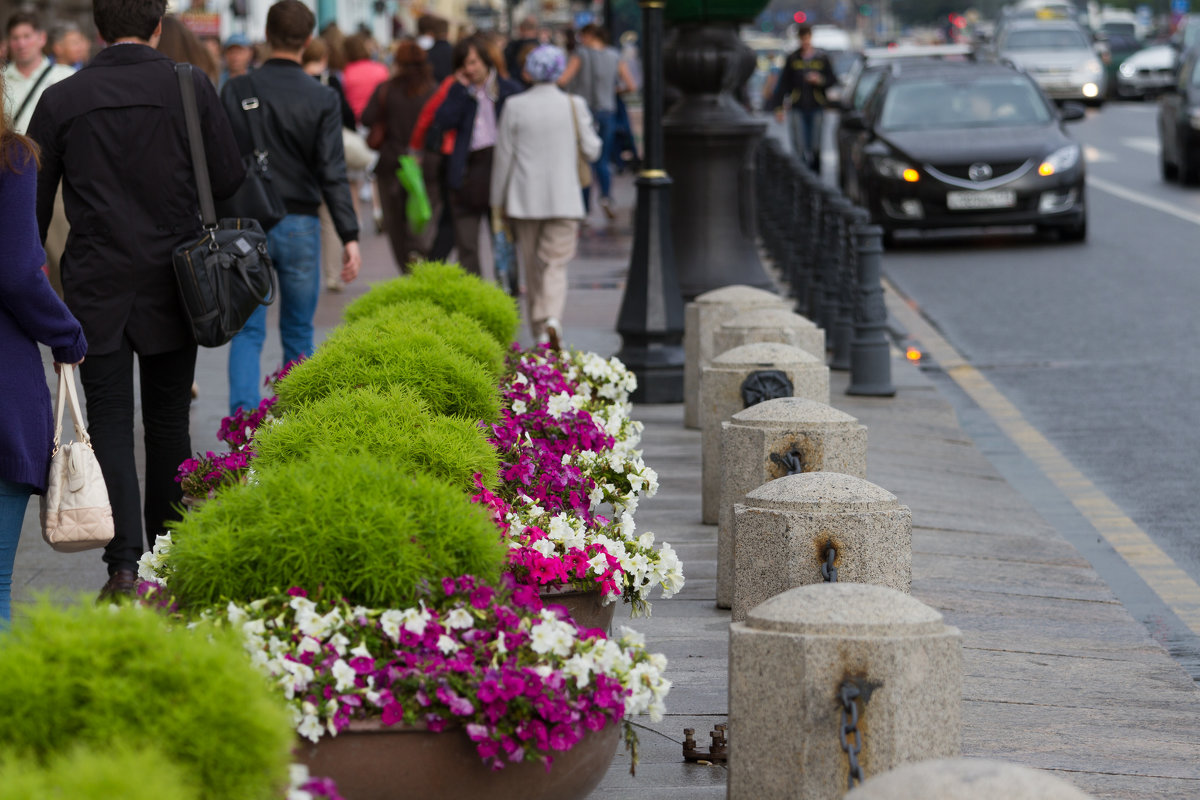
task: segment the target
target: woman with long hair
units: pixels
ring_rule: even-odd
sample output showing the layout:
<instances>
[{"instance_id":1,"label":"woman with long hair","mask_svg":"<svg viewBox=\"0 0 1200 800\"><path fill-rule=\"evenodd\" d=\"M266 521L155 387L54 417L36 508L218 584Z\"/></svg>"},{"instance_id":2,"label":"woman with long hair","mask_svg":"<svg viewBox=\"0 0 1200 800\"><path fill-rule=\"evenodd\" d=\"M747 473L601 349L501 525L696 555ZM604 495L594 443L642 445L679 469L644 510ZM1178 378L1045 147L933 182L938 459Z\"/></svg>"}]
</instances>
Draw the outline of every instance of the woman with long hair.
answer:
<instances>
[{"instance_id":1,"label":"woman with long hair","mask_svg":"<svg viewBox=\"0 0 1200 800\"><path fill-rule=\"evenodd\" d=\"M388 235L394 259L401 272L406 272L409 261L426 257L436 224L431 222L420 235L413 232L407 220L406 207L408 196L396 175L399 157L409 152L409 142L422 109L433 93L435 88L431 65L424 50L413 39L404 39L395 46L393 63L394 75L374 92L362 115L363 125L370 127L379 122L384 123L385 135L375 170L376 184L382 208L383 226ZM426 187L437 186L436 164L429 158L422 161Z\"/></svg>"},{"instance_id":2,"label":"woman with long hair","mask_svg":"<svg viewBox=\"0 0 1200 800\"><path fill-rule=\"evenodd\" d=\"M162 32L156 48L177 63L190 63L206 74L215 86L219 81L221 68L209 49L186 25L173 15L165 15L162 19Z\"/></svg>"},{"instance_id":3,"label":"woman with long hair","mask_svg":"<svg viewBox=\"0 0 1200 800\"><path fill-rule=\"evenodd\" d=\"M37 145L11 128L10 121L0 112L0 243L0 375L0 628L9 622L13 563L30 494L45 492L53 440L50 398L38 342L50 347L56 365L80 363L88 347L80 324L54 292L42 268L45 261L35 210L38 158ZM0 97L4 94L3 76L0 72Z\"/></svg>"}]
</instances>

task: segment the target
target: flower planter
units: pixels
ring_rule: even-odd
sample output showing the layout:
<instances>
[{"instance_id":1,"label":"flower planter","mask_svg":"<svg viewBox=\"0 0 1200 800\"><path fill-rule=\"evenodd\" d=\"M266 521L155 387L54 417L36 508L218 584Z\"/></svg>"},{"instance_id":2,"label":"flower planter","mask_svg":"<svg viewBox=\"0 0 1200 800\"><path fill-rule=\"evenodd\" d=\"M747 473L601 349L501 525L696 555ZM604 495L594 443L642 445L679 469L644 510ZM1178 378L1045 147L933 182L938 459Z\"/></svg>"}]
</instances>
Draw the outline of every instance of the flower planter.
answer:
<instances>
[{"instance_id":1,"label":"flower planter","mask_svg":"<svg viewBox=\"0 0 1200 800\"><path fill-rule=\"evenodd\" d=\"M181 501L184 507L189 510L197 510L207 502L208 498L206 497L199 497L187 494L184 494Z\"/></svg>"},{"instance_id":2,"label":"flower planter","mask_svg":"<svg viewBox=\"0 0 1200 800\"><path fill-rule=\"evenodd\" d=\"M490 800L566 800L585 797L599 784L611 762L619 739L620 725L611 723L600 731L588 733L572 750L557 754L549 772L538 762L514 763L499 771L489 770L462 729L450 729L441 733L400 725L386 728L377 720L354 721L335 737L323 737L316 745L304 739L294 753L298 761L308 766L310 774L332 777L346 800L373 800L486 798Z\"/></svg>"},{"instance_id":3,"label":"flower planter","mask_svg":"<svg viewBox=\"0 0 1200 800\"><path fill-rule=\"evenodd\" d=\"M548 590L540 593L540 598L544 605L559 605L566 608L577 625L582 629L600 629L607 635L611 633L616 603L603 604L602 593L598 590L587 591L567 590Z\"/></svg>"}]
</instances>

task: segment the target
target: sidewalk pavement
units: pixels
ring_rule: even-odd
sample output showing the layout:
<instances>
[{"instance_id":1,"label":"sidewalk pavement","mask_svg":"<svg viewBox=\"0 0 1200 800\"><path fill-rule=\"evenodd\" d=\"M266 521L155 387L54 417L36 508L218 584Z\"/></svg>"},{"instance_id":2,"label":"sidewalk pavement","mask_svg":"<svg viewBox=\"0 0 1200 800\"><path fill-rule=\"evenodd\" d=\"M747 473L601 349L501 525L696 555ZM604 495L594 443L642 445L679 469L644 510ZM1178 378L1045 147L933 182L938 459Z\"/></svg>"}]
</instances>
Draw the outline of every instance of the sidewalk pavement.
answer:
<instances>
[{"instance_id":1,"label":"sidewalk pavement","mask_svg":"<svg viewBox=\"0 0 1200 800\"><path fill-rule=\"evenodd\" d=\"M913 596L943 612L948 623L962 629L964 646L963 755L996 758L1051 770L1098 798L1200 798L1200 693L1186 673L1127 612L1084 559L998 473L961 429L951 404L924 372L895 357L892 375L899 393L892 399L846 397L847 374L832 373L832 403L868 426L868 478L898 496L913 512ZM728 612L715 609L716 528L699 523L700 432L682 428L682 405L640 406L634 415L645 422L645 460L660 474L660 492L638 508L637 525L676 547L683 561L688 584L674 599L654 602L651 618L627 621L622 607L616 619L644 632L650 649L666 653L673 687L662 723L639 719L641 758L636 777L629 777L629 759L621 749L594 797L669 800L725 796L725 768L682 763L683 727L695 728L702 747L712 726L727 719ZM614 187L620 218L611 226L595 211L571 270L564 338L568 344L608 355L620 348L615 326L631 244L632 181L622 177ZM27 517L16 564L16 600L27 600L33 591L97 591L105 576L98 554L56 555L39 540L35 507ZM216 449L215 432L226 403L225 350L202 351L196 371L201 394L193 407L193 449ZM322 333L337 324L344 303L363 293L368 283L395 275L384 237L364 234L364 276L342 294L324 294L317 321ZM278 363L279 343L272 333L263 364ZM892 313L904 313L896 298L888 296Z\"/></svg>"}]
</instances>

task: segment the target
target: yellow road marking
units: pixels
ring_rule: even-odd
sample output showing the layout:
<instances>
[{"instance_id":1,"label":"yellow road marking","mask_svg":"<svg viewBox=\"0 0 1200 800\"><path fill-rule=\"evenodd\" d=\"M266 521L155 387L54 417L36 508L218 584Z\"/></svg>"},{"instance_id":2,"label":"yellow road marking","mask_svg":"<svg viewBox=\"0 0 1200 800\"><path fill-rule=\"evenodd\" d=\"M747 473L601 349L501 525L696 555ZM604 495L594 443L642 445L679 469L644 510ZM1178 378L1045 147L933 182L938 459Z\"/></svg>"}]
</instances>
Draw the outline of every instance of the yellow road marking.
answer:
<instances>
[{"instance_id":1,"label":"yellow road marking","mask_svg":"<svg viewBox=\"0 0 1200 800\"><path fill-rule=\"evenodd\" d=\"M902 299L891 284L885 282L889 309L922 347L942 368L1072 503L1097 531L1195 635L1200 636L1200 586L1130 518L1047 439L1023 417L1018 409L980 372L976 369L910 305Z\"/></svg>"}]
</instances>

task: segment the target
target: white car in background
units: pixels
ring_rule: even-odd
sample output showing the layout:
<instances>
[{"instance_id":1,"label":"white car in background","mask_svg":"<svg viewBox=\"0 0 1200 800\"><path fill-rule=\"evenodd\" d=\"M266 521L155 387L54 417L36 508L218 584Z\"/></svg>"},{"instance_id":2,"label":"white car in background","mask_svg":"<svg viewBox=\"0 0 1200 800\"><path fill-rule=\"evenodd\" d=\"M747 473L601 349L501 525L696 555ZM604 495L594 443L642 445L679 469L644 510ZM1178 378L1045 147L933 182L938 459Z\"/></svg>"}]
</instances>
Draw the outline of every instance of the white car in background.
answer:
<instances>
[{"instance_id":1,"label":"white car in background","mask_svg":"<svg viewBox=\"0 0 1200 800\"><path fill-rule=\"evenodd\" d=\"M1143 49L1127 57L1117 69L1116 92L1118 96L1130 98L1135 97L1139 98L1155 96L1175 83L1178 54L1174 47L1167 45L1154 45Z\"/></svg>"}]
</instances>

